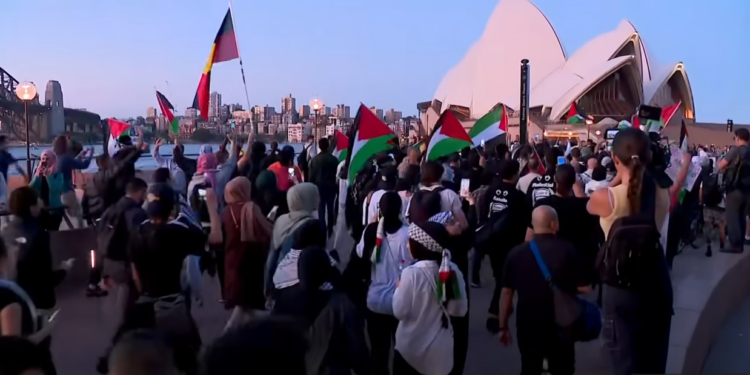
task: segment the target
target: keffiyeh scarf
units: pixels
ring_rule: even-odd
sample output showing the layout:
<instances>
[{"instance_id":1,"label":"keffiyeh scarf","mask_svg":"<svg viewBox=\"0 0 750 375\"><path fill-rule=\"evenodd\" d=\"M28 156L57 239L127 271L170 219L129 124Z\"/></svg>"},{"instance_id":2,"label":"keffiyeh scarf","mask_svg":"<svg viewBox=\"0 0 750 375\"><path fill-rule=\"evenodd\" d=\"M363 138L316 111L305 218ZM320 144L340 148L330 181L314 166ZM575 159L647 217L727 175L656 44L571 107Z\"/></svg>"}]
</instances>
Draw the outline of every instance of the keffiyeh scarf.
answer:
<instances>
[{"instance_id":1,"label":"keffiyeh scarf","mask_svg":"<svg viewBox=\"0 0 750 375\"><path fill-rule=\"evenodd\" d=\"M437 299L442 303L446 303L449 299L454 299L460 296L460 290L455 272L451 267L451 256L450 251L444 248L428 233L417 224L412 223L409 227L409 238L417 242L425 248L430 251L441 253L441 261L439 267L437 278ZM429 220L435 222L437 221Z\"/></svg>"}]
</instances>

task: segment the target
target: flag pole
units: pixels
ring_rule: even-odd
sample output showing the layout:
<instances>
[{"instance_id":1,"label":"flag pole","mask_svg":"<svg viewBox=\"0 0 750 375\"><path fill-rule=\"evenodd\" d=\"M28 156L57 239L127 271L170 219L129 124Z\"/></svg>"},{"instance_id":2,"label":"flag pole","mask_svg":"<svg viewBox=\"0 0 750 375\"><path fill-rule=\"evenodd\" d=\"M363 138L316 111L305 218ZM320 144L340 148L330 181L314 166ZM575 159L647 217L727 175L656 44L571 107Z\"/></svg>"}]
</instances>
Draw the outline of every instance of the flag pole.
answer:
<instances>
[{"instance_id":1,"label":"flag pole","mask_svg":"<svg viewBox=\"0 0 750 375\"><path fill-rule=\"evenodd\" d=\"M229 9L233 27L235 35L235 40L239 58L239 62L242 78L246 98L248 109L247 107L247 111L251 111L251 108L247 86L246 81L243 62L239 46L237 34L236 24L233 13L232 6L232 2L233 1L229 0ZM253 123L252 115L250 121L251 126L255 135L259 134L258 133L257 125Z\"/></svg>"},{"instance_id":2,"label":"flag pole","mask_svg":"<svg viewBox=\"0 0 750 375\"><path fill-rule=\"evenodd\" d=\"M165 81L169 92L170 97L173 98L175 97L172 94L171 88L169 82L167 81ZM177 112L177 110L176 109L172 110L174 111L173 114L176 114Z\"/></svg>"}]
</instances>

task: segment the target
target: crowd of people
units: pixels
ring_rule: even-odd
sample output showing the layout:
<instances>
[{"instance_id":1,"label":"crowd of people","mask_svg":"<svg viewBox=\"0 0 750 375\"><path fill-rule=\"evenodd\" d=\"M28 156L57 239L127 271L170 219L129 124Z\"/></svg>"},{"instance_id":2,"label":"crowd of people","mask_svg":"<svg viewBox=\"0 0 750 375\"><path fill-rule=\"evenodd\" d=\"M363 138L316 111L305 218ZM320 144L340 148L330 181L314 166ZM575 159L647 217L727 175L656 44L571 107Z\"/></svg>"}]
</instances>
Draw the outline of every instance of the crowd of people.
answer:
<instances>
[{"instance_id":1,"label":"crowd of people","mask_svg":"<svg viewBox=\"0 0 750 375\"><path fill-rule=\"evenodd\" d=\"M513 341L509 319L515 313L515 336L521 356L523 374L574 374L576 342L603 339L614 374L665 373L672 309L670 269L685 224L674 210L689 210L694 197L706 223L720 225L714 185L726 199L729 252L742 252L750 191L748 131L736 130L737 144L715 165L718 171L728 170L724 183L712 182L716 173L698 148L691 153L707 168L685 198L677 202L694 159L686 152L675 179L665 178L655 165L660 150L643 130L621 129L611 143L556 146L546 141L462 150L435 161L424 161L418 148L397 148L374 155L356 175L348 176L327 138L309 140L299 157L291 146L265 145L249 136L246 142L228 139L216 150L204 145L197 160L184 156L184 147L176 142L171 158L160 155L161 139L150 150L159 167L147 182L136 176L135 163L147 147L126 137L119 139L114 153L96 156L97 169L79 205L73 190L73 171L89 167L91 152L71 147L65 138L57 138L51 151L45 151L29 185L12 190L6 202L11 219L3 230L0 245L0 374L56 374L49 348L57 317L55 290L75 263L72 259L53 266L49 232L59 228L65 209L77 222L95 226L98 244L86 294L93 297L118 294L120 321L109 347L96 364L98 372L121 375L286 373L290 374L431 375L463 374L468 348L470 290L483 284L480 271L485 257L489 258L495 291L487 311L486 328L507 346ZM190 310L202 304L203 274L218 278L223 306L231 312L221 338L204 344ZM355 239L353 249L338 249L330 243L343 235ZM0 178L15 161L0 150Z\"/></svg>"}]
</instances>

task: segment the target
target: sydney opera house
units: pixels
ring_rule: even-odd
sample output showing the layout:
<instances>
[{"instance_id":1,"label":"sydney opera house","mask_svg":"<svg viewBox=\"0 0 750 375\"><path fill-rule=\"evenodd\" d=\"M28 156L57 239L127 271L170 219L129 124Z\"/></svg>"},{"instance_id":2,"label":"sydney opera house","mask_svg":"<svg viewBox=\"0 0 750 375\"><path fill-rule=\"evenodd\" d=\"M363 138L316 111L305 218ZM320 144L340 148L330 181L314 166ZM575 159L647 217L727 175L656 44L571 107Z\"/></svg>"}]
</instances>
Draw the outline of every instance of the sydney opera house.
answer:
<instances>
[{"instance_id":1,"label":"sydney opera house","mask_svg":"<svg viewBox=\"0 0 750 375\"><path fill-rule=\"evenodd\" d=\"M624 19L613 30L594 38L572 54L568 54L550 22L542 12L528 0L501 0L492 13L482 34L456 66L447 72L438 86L431 101L417 104L422 120L422 132L429 132L442 111L452 109L468 129L479 118L501 103L512 111L519 109L520 93L520 63L523 58L530 61L529 135L544 132L595 138L598 130L624 119L630 119L639 104L646 104L664 107L681 102L681 107L669 123L679 123L683 118L693 124L696 114L692 91L686 68L682 62L661 63L654 60L648 48L647 41L643 40L633 24ZM586 115L585 126L566 125L566 119L573 102L578 111ZM518 134L518 117L511 115L509 133Z\"/></svg>"}]
</instances>

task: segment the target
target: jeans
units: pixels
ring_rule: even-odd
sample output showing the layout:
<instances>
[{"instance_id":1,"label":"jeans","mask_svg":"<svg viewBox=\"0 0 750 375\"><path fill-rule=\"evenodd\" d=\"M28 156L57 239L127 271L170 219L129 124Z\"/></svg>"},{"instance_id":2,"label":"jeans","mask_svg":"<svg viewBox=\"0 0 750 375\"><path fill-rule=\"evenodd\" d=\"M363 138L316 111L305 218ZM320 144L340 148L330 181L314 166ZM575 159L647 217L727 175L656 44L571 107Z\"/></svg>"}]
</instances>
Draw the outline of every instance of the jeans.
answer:
<instances>
[{"instance_id":1,"label":"jeans","mask_svg":"<svg viewBox=\"0 0 750 375\"><path fill-rule=\"evenodd\" d=\"M324 230L330 230L334 227L335 221L334 210L335 200L337 193L337 186L330 186L318 185L320 200L318 210L319 219L324 225Z\"/></svg>"},{"instance_id":2,"label":"jeans","mask_svg":"<svg viewBox=\"0 0 750 375\"><path fill-rule=\"evenodd\" d=\"M743 249L744 245L744 238L746 230L746 219L748 207L750 204L750 192L746 192L739 190L732 190L726 194L725 206L726 208L726 227L730 242L731 248L736 249Z\"/></svg>"},{"instance_id":3,"label":"jeans","mask_svg":"<svg viewBox=\"0 0 750 375\"><path fill-rule=\"evenodd\" d=\"M643 295L639 292L604 285L603 313L604 317L602 336L610 355L614 375L651 374L661 374L665 373L668 352L672 313L670 309L652 302L643 301Z\"/></svg>"}]
</instances>

